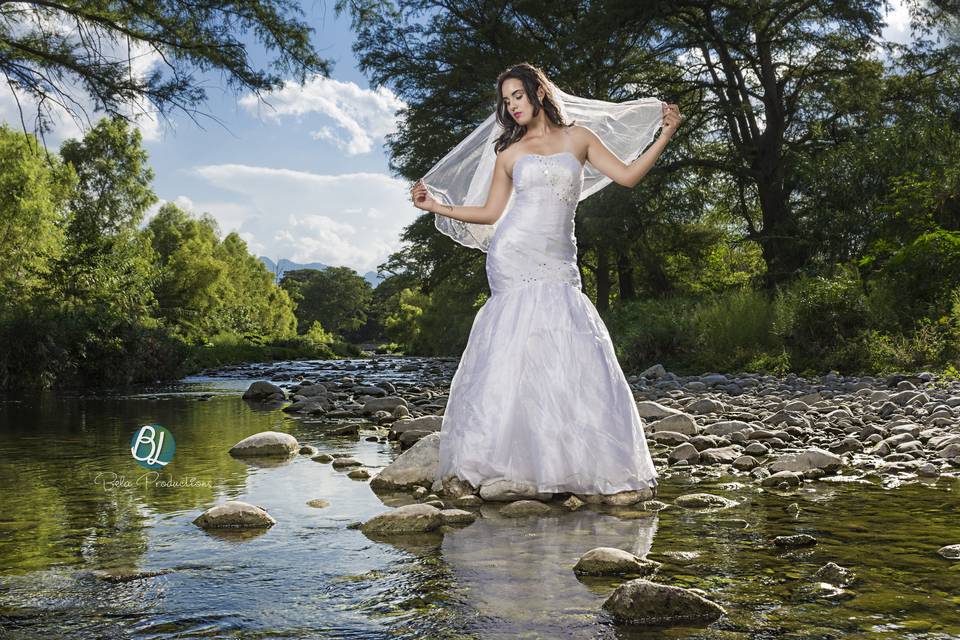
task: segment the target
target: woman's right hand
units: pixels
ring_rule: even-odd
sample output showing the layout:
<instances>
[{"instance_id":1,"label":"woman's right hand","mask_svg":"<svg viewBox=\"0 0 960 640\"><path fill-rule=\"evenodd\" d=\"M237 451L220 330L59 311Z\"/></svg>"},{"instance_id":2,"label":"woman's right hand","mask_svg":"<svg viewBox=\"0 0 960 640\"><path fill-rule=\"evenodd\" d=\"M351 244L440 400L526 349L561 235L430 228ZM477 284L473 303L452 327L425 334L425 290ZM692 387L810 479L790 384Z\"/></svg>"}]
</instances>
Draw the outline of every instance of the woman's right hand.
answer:
<instances>
[{"instance_id":1,"label":"woman's right hand","mask_svg":"<svg viewBox=\"0 0 960 640\"><path fill-rule=\"evenodd\" d=\"M414 206L428 212L432 212L437 202L428 192L421 179L415 183L411 190L411 194Z\"/></svg>"}]
</instances>

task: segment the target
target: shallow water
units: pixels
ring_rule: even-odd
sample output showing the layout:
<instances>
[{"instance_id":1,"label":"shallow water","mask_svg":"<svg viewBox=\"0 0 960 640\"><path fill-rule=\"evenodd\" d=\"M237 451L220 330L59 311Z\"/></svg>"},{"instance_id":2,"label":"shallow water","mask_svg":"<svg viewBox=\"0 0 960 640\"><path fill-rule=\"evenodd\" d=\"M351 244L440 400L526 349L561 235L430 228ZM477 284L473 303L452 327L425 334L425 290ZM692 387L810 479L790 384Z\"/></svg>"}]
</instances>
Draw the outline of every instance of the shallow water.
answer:
<instances>
[{"instance_id":1,"label":"shallow water","mask_svg":"<svg viewBox=\"0 0 960 640\"><path fill-rule=\"evenodd\" d=\"M484 505L477 523L448 532L374 540L347 526L409 501L404 494L376 496L366 484L302 455L284 466L257 467L232 458L226 451L237 441L258 431L281 430L322 451L352 453L374 473L398 454L393 444L325 434L330 423L303 420L241 400L249 379L194 379L121 396L71 397L50 393L0 398L0 638L187 637L320 638L960 638L960 564L937 556L939 546L960 543L960 482L906 479L890 490L876 477L867 482L817 482L789 492L764 490L740 477L700 479L664 471L658 499L668 503L684 492L715 491L740 502L722 511L606 509L557 510L551 517L503 518L495 505ZM578 579L571 570L579 556L598 545L622 548L664 563L655 580L704 590L729 613L708 628L642 629L613 624L599 608L621 579ZM279 522L270 529L242 536L206 533L190 522L205 509L230 498L264 506ZM182 486L156 486L130 456L130 437L144 422L164 425L176 436L176 457L160 474ZM817 583L812 574L829 560L854 570L859 580L841 593ZM784 551L771 545L773 536L806 532L819 540L814 547ZM170 571L115 584L99 577L94 570ZM671 562L664 551L696 551L701 555L687 564ZM317 510L305 502L324 497L331 505ZM784 508L794 501L802 508L796 517Z\"/></svg>"}]
</instances>

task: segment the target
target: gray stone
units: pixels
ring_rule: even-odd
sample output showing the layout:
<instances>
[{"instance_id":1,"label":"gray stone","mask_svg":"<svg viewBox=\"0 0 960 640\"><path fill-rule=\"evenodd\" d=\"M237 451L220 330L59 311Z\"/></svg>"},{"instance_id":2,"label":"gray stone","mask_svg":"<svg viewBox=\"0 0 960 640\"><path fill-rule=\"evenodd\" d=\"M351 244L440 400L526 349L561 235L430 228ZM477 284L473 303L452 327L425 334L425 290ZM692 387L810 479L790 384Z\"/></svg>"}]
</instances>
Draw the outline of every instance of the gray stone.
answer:
<instances>
[{"instance_id":1,"label":"gray stone","mask_svg":"<svg viewBox=\"0 0 960 640\"><path fill-rule=\"evenodd\" d=\"M581 557L573 568L574 573L581 575L638 575L646 577L656 572L661 563L644 560L627 551L610 547L599 547L590 550Z\"/></svg>"},{"instance_id":2,"label":"gray stone","mask_svg":"<svg viewBox=\"0 0 960 640\"><path fill-rule=\"evenodd\" d=\"M282 388L266 381L254 381L242 395L242 399L260 401L269 401L284 400L287 396Z\"/></svg>"},{"instance_id":3,"label":"gray stone","mask_svg":"<svg viewBox=\"0 0 960 640\"><path fill-rule=\"evenodd\" d=\"M786 454L771 463L769 467L772 472L787 471L802 473L814 469L821 469L825 471L836 471L841 467L842 463L840 456L817 447L812 447L798 454Z\"/></svg>"},{"instance_id":4,"label":"gray stone","mask_svg":"<svg viewBox=\"0 0 960 640\"><path fill-rule=\"evenodd\" d=\"M276 520L261 507L240 501L228 501L222 504L209 508L192 521L196 526L206 529L231 528L267 528L276 524Z\"/></svg>"},{"instance_id":5,"label":"gray stone","mask_svg":"<svg viewBox=\"0 0 960 640\"><path fill-rule=\"evenodd\" d=\"M548 505L535 500L519 500L510 503L501 508L499 512L502 515L508 517L519 517L535 515L547 515L552 512L552 508Z\"/></svg>"},{"instance_id":6,"label":"gray stone","mask_svg":"<svg viewBox=\"0 0 960 640\"><path fill-rule=\"evenodd\" d=\"M521 483L503 479L492 479L482 483L480 489L479 494L482 499L488 501L512 501L528 499L537 500L548 500L552 497L552 493L542 493L537 491L535 487Z\"/></svg>"},{"instance_id":7,"label":"gray stone","mask_svg":"<svg viewBox=\"0 0 960 640\"><path fill-rule=\"evenodd\" d=\"M942 547L936 552L942 557L949 560L960 560L960 544L955 544Z\"/></svg>"},{"instance_id":8,"label":"gray stone","mask_svg":"<svg viewBox=\"0 0 960 640\"><path fill-rule=\"evenodd\" d=\"M740 455L740 450L734 446L727 446L729 447L713 448L707 449L700 451L700 464L729 464L734 462Z\"/></svg>"},{"instance_id":9,"label":"gray stone","mask_svg":"<svg viewBox=\"0 0 960 640\"><path fill-rule=\"evenodd\" d=\"M455 525L469 524L473 522L477 519L477 515L474 513L460 509L441 509L440 514L444 524Z\"/></svg>"},{"instance_id":10,"label":"gray stone","mask_svg":"<svg viewBox=\"0 0 960 640\"><path fill-rule=\"evenodd\" d=\"M724 436L735 432L754 429L753 425L739 420L729 420L712 423L703 428L702 433L706 435L717 435Z\"/></svg>"},{"instance_id":11,"label":"gray stone","mask_svg":"<svg viewBox=\"0 0 960 640\"><path fill-rule=\"evenodd\" d=\"M684 494L674 499L674 504L686 508L726 508L736 506L737 502L725 497L707 493Z\"/></svg>"},{"instance_id":12,"label":"gray stone","mask_svg":"<svg viewBox=\"0 0 960 640\"><path fill-rule=\"evenodd\" d=\"M266 431L249 436L236 443L229 451L231 455L239 457L272 456L286 456L294 454L299 451L300 446L295 437L289 434L275 431Z\"/></svg>"},{"instance_id":13,"label":"gray stone","mask_svg":"<svg viewBox=\"0 0 960 640\"><path fill-rule=\"evenodd\" d=\"M359 528L365 533L395 534L427 532L437 528L444 522L439 508L425 504L412 504L399 507L370 519Z\"/></svg>"},{"instance_id":14,"label":"gray stone","mask_svg":"<svg viewBox=\"0 0 960 640\"><path fill-rule=\"evenodd\" d=\"M817 542L815 538L807 534L794 534L796 535L780 536L775 537L773 542L776 546L783 547L798 547L815 545Z\"/></svg>"},{"instance_id":15,"label":"gray stone","mask_svg":"<svg viewBox=\"0 0 960 640\"><path fill-rule=\"evenodd\" d=\"M636 403L640 418L656 420L663 418L662 417L683 413L677 409L671 408L652 401L641 401Z\"/></svg>"},{"instance_id":16,"label":"gray stone","mask_svg":"<svg viewBox=\"0 0 960 640\"><path fill-rule=\"evenodd\" d=\"M439 451L440 433L433 433L421 439L411 447L402 453L370 481L370 486L374 489L392 490L406 488L415 485L425 485L430 486L434 482L439 462Z\"/></svg>"},{"instance_id":17,"label":"gray stone","mask_svg":"<svg viewBox=\"0 0 960 640\"><path fill-rule=\"evenodd\" d=\"M700 430L693 417L685 413L676 413L659 419L651 423L647 426L647 430L653 433L660 431L668 431L682 434L690 436L694 436L698 434Z\"/></svg>"},{"instance_id":18,"label":"gray stone","mask_svg":"<svg viewBox=\"0 0 960 640\"><path fill-rule=\"evenodd\" d=\"M640 577L626 582L618 586L602 606L613 618L620 621L657 626L710 624L727 613L721 606L688 589L657 583Z\"/></svg>"}]
</instances>

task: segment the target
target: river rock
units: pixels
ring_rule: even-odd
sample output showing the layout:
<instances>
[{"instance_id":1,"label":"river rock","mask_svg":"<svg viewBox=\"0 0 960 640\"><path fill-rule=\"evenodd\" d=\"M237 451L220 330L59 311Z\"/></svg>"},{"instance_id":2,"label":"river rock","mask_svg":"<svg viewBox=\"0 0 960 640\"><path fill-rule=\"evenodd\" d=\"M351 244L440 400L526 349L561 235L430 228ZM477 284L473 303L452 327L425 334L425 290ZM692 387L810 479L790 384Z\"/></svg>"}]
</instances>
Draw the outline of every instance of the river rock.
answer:
<instances>
[{"instance_id":1,"label":"river rock","mask_svg":"<svg viewBox=\"0 0 960 640\"><path fill-rule=\"evenodd\" d=\"M673 449L668 456L668 460L670 464L674 464L683 461L691 464L695 464L699 462L700 454L694 445L687 443L683 443Z\"/></svg>"},{"instance_id":2,"label":"river rock","mask_svg":"<svg viewBox=\"0 0 960 640\"><path fill-rule=\"evenodd\" d=\"M472 495L466 495L453 499L453 504L457 507L478 508L483 505L484 501L477 495L470 494Z\"/></svg>"},{"instance_id":3,"label":"river rock","mask_svg":"<svg viewBox=\"0 0 960 640\"><path fill-rule=\"evenodd\" d=\"M942 557L949 560L960 560L960 544L955 544L942 547L936 552Z\"/></svg>"},{"instance_id":4,"label":"river rock","mask_svg":"<svg viewBox=\"0 0 960 640\"><path fill-rule=\"evenodd\" d=\"M490 479L482 483L479 492L480 497L487 501L512 501L529 499L534 500L548 500L553 497L551 493L538 492L535 487L526 484L505 479Z\"/></svg>"},{"instance_id":5,"label":"river rock","mask_svg":"<svg viewBox=\"0 0 960 640\"><path fill-rule=\"evenodd\" d=\"M619 585L602 606L616 620L638 624L662 626L704 624L708 624L722 617L726 612L721 606L687 589L653 582L640 577Z\"/></svg>"},{"instance_id":6,"label":"river rock","mask_svg":"<svg viewBox=\"0 0 960 640\"><path fill-rule=\"evenodd\" d=\"M682 413L680 410L668 407L653 401L641 401L636 403L639 415L645 419L658 420L664 417Z\"/></svg>"},{"instance_id":7,"label":"river rock","mask_svg":"<svg viewBox=\"0 0 960 640\"><path fill-rule=\"evenodd\" d=\"M798 547L815 545L817 542L815 538L807 534L794 534L796 535L779 536L775 537L773 541L776 546L783 547Z\"/></svg>"},{"instance_id":8,"label":"river rock","mask_svg":"<svg viewBox=\"0 0 960 640\"><path fill-rule=\"evenodd\" d=\"M726 436L736 432L750 430L754 429L753 425L739 420L728 420L713 423L703 428L701 432L705 435L711 435Z\"/></svg>"},{"instance_id":9,"label":"river rock","mask_svg":"<svg viewBox=\"0 0 960 640\"><path fill-rule=\"evenodd\" d=\"M266 381L254 381L242 395L242 399L258 401L264 402L269 401L281 401L286 399L286 394L282 388Z\"/></svg>"},{"instance_id":10,"label":"river rock","mask_svg":"<svg viewBox=\"0 0 960 640\"><path fill-rule=\"evenodd\" d=\"M404 432L413 431L418 431L430 433L435 432L439 432L441 429L443 417L435 415L427 415L414 418L404 418L393 422L390 428L389 438L393 440L399 439Z\"/></svg>"},{"instance_id":11,"label":"river rock","mask_svg":"<svg viewBox=\"0 0 960 640\"><path fill-rule=\"evenodd\" d=\"M290 434L273 431L266 431L249 436L236 443L229 451L231 455L239 457L262 456L285 456L293 454L299 451L300 446L296 438Z\"/></svg>"},{"instance_id":12,"label":"river rock","mask_svg":"<svg viewBox=\"0 0 960 640\"><path fill-rule=\"evenodd\" d=\"M240 501L228 501L222 504L214 506L206 510L191 522L197 526L206 529L231 528L263 528L270 527L276 524L276 520L261 507Z\"/></svg>"},{"instance_id":13,"label":"river rock","mask_svg":"<svg viewBox=\"0 0 960 640\"><path fill-rule=\"evenodd\" d=\"M729 464L734 462L740 455L740 451L738 447L734 446L726 446L728 447L712 448L706 449L699 452L700 460L700 464Z\"/></svg>"},{"instance_id":14,"label":"river rock","mask_svg":"<svg viewBox=\"0 0 960 640\"><path fill-rule=\"evenodd\" d=\"M440 515L444 524L453 525L461 525L473 523L477 518L477 514L460 509L450 508L452 509L441 509Z\"/></svg>"},{"instance_id":15,"label":"river rock","mask_svg":"<svg viewBox=\"0 0 960 640\"><path fill-rule=\"evenodd\" d=\"M656 572L661 564L653 561L644 560L627 551L610 547L597 547L585 553L574 566L573 571L579 575L640 575L646 577Z\"/></svg>"},{"instance_id":16,"label":"river rock","mask_svg":"<svg viewBox=\"0 0 960 640\"><path fill-rule=\"evenodd\" d=\"M691 414L700 414L713 413L722 414L725 410L725 405L720 401L710 398L702 398L692 402L685 407L685 411Z\"/></svg>"},{"instance_id":17,"label":"river rock","mask_svg":"<svg viewBox=\"0 0 960 640\"><path fill-rule=\"evenodd\" d=\"M855 574L850 569L840 566L833 562L828 562L815 573L814 577L818 580L842 587L852 584L856 578Z\"/></svg>"},{"instance_id":18,"label":"river rock","mask_svg":"<svg viewBox=\"0 0 960 640\"><path fill-rule=\"evenodd\" d=\"M654 494L652 487L639 490L624 491L613 494L576 494L575 496L587 504L597 504L611 506L629 506L641 501L653 498Z\"/></svg>"},{"instance_id":19,"label":"river rock","mask_svg":"<svg viewBox=\"0 0 960 640\"><path fill-rule=\"evenodd\" d=\"M770 475L761 479L761 486L767 487L771 486L776 487L785 482L789 486L801 486L805 480L802 475L792 471L784 470Z\"/></svg>"},{"instance_id":20,"label":"river rock","mask_svg":"<svg viewBox=\"0 0 960 640\"><path fill-rule=\"evenodd\" d=\"M681 507L693 509L700 508L727 508L738 505L737 502L725 497L707 493L684 494L674 499L674 504Z\"/></svg>"},{"instance_id":21,"label":"river rock","mask_svg":"<svg viewBox=\"0 0 960 640\"><path fill-rule=\"evenodd\" d=\"M442 493L448 497L453 498L457 498L469 495L475 495L478 489L469 482L456 476L448 476L442 480Z\"/></svg>"},{"instance_id":22,"label":"river rock","mask_svg":"<svg viewBox=\"0 0 960 640\"><path fill-rule=\"evenodd\" d=\"M383 410L391 413L397 406L408 406L407 402L404 398L397 396L387 396L379 398L372 398L366 401L359 410L361 414L366 415L378 411Z\"/></svg>"},{"instance_id":23,"label":"river rock","mask_svg":"<svg viewBox=\"0 0 960 640\"><path fill-rule=\"evenodd\" d=\"M689 440L689 436L677 432L669 431L657 431L649 434L650 439L658 443L673 446L683 444Z\"/></svg>"},{"instance_id":24,"label":"river rock","mask_svg":"<svg viewBox=\"0 0 960 640\"><path fill-rule=\"evenodd\" d=\"M441 510L431 505L423 504L409 504L394 509L383 514L378 515L364 523L360 528L365 533L392 534L417 533L430 531L440 526L443 522Z\"/></svg>"},{"instance_id":25,"label":"river rock","mask_svg":"<svg viewBox=\"0 0 960 640\"><path fill-rule=\"evenodd\" d=\"M696 436L701 430L691 415L679 412L659 419L651 423L647 427L647 431L654 433L660 431L668 431L690 436Z\"/></svg>"},{"instance_id":26,"label":"river rock","mask_svg":"<svg viewBox=\"0 0 960 640\"><path fill-rule=\"evenodd\" d=\"M402 453L371 480L370 485L373 489L393 490L406 488L415 485L431 486L435 479L439 462L439 451L440 433L433 433L421 439L411 447Z\"/></svg>"},{"instance_id":27,"label":"river rock","mask_svg":"<svg viewBox=\"0 0 960 640\"><path fill-rule=\"evenodd\" d=\"M363 462L351 457L337 457L332 462L332 467L339 470L362 466Z\"/></svg>"},{"instance_id":28,"label":"river rock","mask_svg":"<svg viewBox=\"0 0 960 640\"><path fill-rule=\"evenodd\" d=\"M838 470L842 464L840 456L817 447L812 447L798 454L786 454L773 461L769 466L770 470L775 473L781 471L790 471L801 473L814 469L819 469L830 472Z\"/></svg>"},{"instance_id":29,"label":"river rock","mask_svg":"<svg viewBox=\"0 0 960 640\"><path fill-rule=\"evenodd\" d=\"M552 512L552 508L548 505L542 502L535 500L518 500L510 503L501 508L499 512L502 515L508 517L519 517L535 515L547 515Z\"/></svg>"}]
</instances>

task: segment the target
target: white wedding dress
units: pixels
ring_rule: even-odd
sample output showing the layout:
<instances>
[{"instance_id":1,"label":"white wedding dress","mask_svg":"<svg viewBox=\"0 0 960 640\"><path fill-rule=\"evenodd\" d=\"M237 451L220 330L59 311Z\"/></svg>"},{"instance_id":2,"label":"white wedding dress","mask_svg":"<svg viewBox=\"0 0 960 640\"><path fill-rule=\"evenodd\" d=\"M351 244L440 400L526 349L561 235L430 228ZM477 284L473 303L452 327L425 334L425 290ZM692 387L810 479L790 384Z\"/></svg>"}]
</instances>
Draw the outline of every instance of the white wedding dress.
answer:
<instances>
[{"instance_id":1,"label":"white wedding dress","mask_svg":"<svg viewBox=\"0 0 960 640\"><path fill-rule=\"evenodd\" d=\"M583 182L583 167L573 153L565 151L548 155L526 154L513 165L514 197L489 244L485 269L492 294L478 312L451 383L441 430L437 479L457 476L477 487L494 479L507 479L546 493L609 494L657 486L657 478L633 395L615 354L609 334L593 303L582 291L573 221Z\"/></svg>"}]
</instances>

